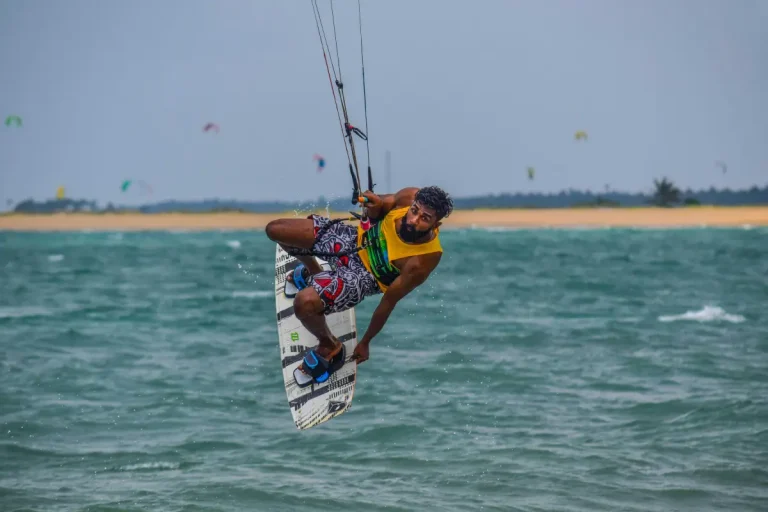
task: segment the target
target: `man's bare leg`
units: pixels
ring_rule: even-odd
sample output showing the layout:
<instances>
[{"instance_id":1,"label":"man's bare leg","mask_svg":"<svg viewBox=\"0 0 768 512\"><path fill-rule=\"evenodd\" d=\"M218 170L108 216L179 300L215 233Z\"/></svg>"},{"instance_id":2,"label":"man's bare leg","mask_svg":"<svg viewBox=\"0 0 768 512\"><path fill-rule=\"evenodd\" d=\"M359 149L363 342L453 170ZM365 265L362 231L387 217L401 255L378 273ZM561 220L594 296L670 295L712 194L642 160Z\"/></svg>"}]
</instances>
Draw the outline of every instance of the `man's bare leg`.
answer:
<instances>
[{"instance_id":1,"label":"man's bare leg","mask_svg":"<svg viewBox=\"0 0 768 512\"><path fill-rule=\"evenodd\" d=\"M328 326L324 313L325 305L316 290L311 286L300 291L296 296L294 300L294 311L297 317L308 331L318 339L319 344L316 350L318 355L328 360L335 356L342 348L341 342L332 334Z\"/></svg>"},{"instance_id":2,"label":"man's bare leg","mask_svg":"<svg viewBox=\"0 0 768 512\"><path fill-rule=\"evenodd\" d=\"M291 248L311 249L315 242L314 231L314 224L312 219L298 219L280 219L269 222L266 228L266 233L269 238L279 244L286 252ZM311 275L321 272L322 268L313 256L297 256L296 259L303 263Z\"/></svg>"},{"instance_id":3,"label":"man's bare leg","mask_svg":"<svg viewBox=\"0 0 768 512\"><path fill-rule=\"evenodd\" d=\"M310 286L300 291L294 299L294 312L305 328L320 341L316 351L319 356L329 360L341 350L341 344L331 332L327 324L324 314L325 305L316 290ZM272 240L280 244L283 248L292 247L311 249L315 242L314 231L314 222L310 219L278 219L269 223L266 228L267 236ZM322 268L314 257L303 256L296 258L307 267L311 275L321 272Z\"/></svg>"},{"instance_id":4,"label":"man's bare leg","mask_svg":"<svg viewBox=\"0 0 768 512\"><path fill-rule=\"evenodd\" d=\"M308 270L310 276L318 273L323 270L321 266L314 257L310 256L295 256ZM293 282L293 274L291 273L286 277L289 281ZM287 252L289 248L282 244L280 244L283 249Z\"/></svg>"}]
</instances>

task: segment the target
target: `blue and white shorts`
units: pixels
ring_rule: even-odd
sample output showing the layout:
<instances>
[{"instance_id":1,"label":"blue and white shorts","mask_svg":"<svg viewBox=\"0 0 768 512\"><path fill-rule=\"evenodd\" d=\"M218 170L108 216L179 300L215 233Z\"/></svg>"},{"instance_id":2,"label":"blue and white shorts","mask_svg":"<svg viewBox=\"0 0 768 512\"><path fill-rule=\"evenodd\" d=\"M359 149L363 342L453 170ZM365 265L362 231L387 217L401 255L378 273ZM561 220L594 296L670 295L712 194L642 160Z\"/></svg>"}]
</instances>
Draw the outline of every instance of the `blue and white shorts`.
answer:
<instances>
[{"instance_id":1,"label":"blue and white shorts","mask_svg":"<svg viewBox=\"0 0 768 512\"><path fill-rule=\"evenodd\" d=\"M365 267L357 252L345 256L320 258L330 263L331 270L318 273L310 277L308 284L312 286L318 293L325 306L325 315L340 312L356 306L367 296L378 294L381 290L372 275ZM315 242L311 250L319 252L339 252L355 249L357 245L357 227L341 222L332 224L320 233L319 232L331 222L329 218L313 214L308 217L313 220L314 226Z\"/></svg>"}]
</instances>

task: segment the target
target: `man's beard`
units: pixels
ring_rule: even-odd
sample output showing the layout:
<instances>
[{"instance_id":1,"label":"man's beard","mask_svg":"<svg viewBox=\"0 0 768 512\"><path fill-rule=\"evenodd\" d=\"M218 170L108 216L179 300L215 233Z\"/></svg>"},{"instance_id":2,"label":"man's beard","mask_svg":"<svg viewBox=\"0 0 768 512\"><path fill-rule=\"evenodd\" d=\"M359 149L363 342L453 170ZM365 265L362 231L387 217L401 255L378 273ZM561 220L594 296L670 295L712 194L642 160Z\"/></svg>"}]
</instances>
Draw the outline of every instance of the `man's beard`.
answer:
<instances>
[{"instance_id":1,"label":"man's beard","mask_svg":"<svg viewBox=\"0 0 768 512\"><path fill-rule=\"evenodd\" d=\"M399 235L404 242L413 243L424 237L429 234L431 230L421 231L416 230L414 226L408 225L405 219L403 219L399 230Z\"/></svg>"}]
</instances>

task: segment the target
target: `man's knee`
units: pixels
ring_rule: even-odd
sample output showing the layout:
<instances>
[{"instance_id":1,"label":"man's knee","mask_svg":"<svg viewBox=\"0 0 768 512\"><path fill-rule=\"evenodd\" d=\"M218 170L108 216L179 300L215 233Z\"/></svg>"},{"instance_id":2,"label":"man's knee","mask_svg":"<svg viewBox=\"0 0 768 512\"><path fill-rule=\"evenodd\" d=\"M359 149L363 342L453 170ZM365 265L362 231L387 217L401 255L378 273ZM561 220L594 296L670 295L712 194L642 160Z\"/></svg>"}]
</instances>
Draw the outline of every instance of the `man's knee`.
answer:
<instances>
[{"instance_id":1,"label":"man's knee","mask_svg":"<svg viewBox=\"0 0 768 512\"><path fill-rule=\"evenodd\" d=\"M309 219L282 218L270 221L265 227L265 231L269 239L284 246L307 248L311 248L315 242L314 229L313 221Z\"/></svg>"},{"instance_id":2,"label":"man's knee","mask_svg":"<svg viewBox=\"0 0 768 512\"><path fill-rule=\"evenodd\" d=\"M296 315L300 320L304 318L321 314L325 308L324 304L316 290L311 286L300 291L296 296L294 300L294 311Z\"/></svg>"},{"instance_id":3,"label":"man's knee","mask_svg":"<svg viewBox=\"0 0 768 512\"><path fill-rule=\"evenodd\" d=\"M283 224L283 219L277 219L269 222L266 226L265 230L267 235L270 240L275 241L279 241L280 234L281 230L281 224Z\"/></svg>"}]
</instances>

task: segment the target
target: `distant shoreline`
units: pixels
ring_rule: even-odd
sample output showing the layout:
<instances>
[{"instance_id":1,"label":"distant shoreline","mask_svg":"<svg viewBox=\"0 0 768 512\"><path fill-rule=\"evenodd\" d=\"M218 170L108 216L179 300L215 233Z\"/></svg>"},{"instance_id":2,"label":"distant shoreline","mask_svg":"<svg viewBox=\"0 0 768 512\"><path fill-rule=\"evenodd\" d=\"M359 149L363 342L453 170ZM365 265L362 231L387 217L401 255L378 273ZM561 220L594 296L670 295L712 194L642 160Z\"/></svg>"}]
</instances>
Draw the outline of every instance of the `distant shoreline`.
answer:
<instances>
[{"instance_id":1,"label":"distant shoreline","mask_svg":"<svg viewBox=\"0 0 768 512\"><path fill-rule=\"evenodd\" d=\"M656 208L652 207L620 208L497 209L457 210L443 223L446 228L491 227L514 228L643 227L754 226L768 226L768 206L743 206L733 207L711 206L684 208ZM193 231L226 230L263 230L268 222L274 219L288 217L304 218L310 212L303 212L297 217L296 212L276 213L243 213L233 212L144 214L131 212L125 213L0 214L0 231L144 231L178 230ZM331 218L349 217L348 212L331 212ZM328 214L324 211L316 211L324 216Z\"/></svg>"}]
</instances>

